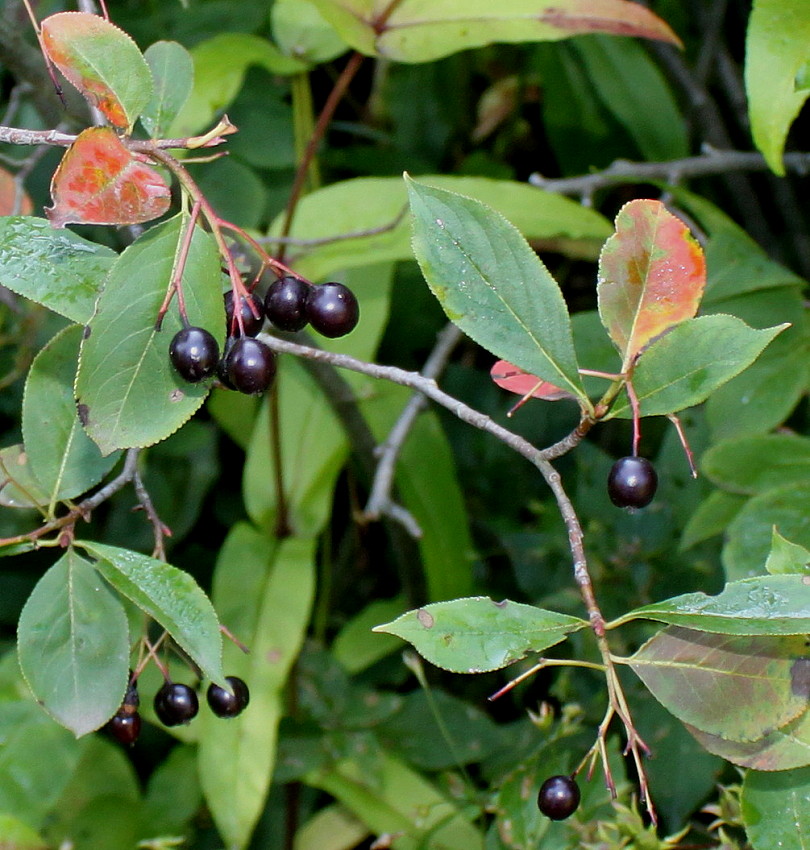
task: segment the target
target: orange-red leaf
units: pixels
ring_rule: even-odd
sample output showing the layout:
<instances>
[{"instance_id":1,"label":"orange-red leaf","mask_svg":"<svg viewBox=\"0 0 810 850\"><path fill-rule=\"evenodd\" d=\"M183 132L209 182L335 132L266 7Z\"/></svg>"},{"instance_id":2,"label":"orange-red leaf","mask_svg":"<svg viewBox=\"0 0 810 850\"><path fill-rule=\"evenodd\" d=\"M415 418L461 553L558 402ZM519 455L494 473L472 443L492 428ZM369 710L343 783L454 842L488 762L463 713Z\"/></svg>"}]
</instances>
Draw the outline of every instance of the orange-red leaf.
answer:
<instances>
[{"instance_id":1,"label":"orange-red leaf","mask_svg":"<svg viewBox=\"0 0 810 850\"><path fill-rule=\"evenodd\" d=\"M157 171L139 160L121 141L111 128L93 127L82 132L65 154L51 181L52 207L45 211L53 227L63 227L69 223L126 225L152 220L166 212L170 203L170 188Z\"/></svg>"},{"instance_id":2,"label":"orange-red leaf","mask_svg":"<svg viewBox=\"0 0 810 850\"><path fill-rule=\"evenodd\" d=\"M131 128L141 111L152 98L152 77L148 66L134 41L122 30L100 16L82 12L61 12L45 18L41 25L41 42L47 56L71 84L75 86L92 105L98 108L113 125L122 128Z\"/></svg>"},{"instance_id":3,"label":"orange-red leaf","mask_svg":"<svg viewBox=\"0 0 810 850\"><path fill-rule=\"evenodd\" d=\"M494 382L502 388L525 397L541 398L550 401L554 401L566 398L576 398L569 392L526 372L518 367L504 360L498 360L491 369L491 376Z\"/></svg>"},{"instance_id":4,"label":"orange-red leaf","mask_svg":"<svg viewBox=\"0 0 810 850\"><path fill-rule=\"evenodd\" d=\"M29 215L33 210L33 205L30 198L24 190L18 188L14 181L14 176L5 169L0 168L0 215L7 215L18 214ZM16 208L18 190L23 194L19 201L20 206Z\"/></svg>"},{"instance_id":5,"label":"orange-red leaf","mask_svg":"<svg viewBox=\"0 0 810 850\"><path fill-rule=\"evenodd\" d=\"M620 210L616 218L616 234L607 240L600 255L598 293L600 317L611 338L621 353L625 371L648 343L677 324L696 315L704 289L706 277L705 260L702 249L681 220L667 211L662 202L644 199L631 201Z\"/></svg>"}]
</instances>

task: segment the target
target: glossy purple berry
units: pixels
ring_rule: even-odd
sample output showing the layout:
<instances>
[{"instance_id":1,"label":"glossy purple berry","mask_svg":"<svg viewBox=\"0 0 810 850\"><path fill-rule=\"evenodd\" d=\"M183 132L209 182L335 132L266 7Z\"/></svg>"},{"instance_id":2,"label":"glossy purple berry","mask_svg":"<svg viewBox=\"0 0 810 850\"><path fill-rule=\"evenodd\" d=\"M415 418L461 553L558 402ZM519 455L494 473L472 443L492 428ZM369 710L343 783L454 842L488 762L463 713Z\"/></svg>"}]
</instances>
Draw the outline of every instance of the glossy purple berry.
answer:
<instances>
[{"instance_id":1,"label":"glossy purple berry","mask_svg":"<svg viewBox=\"0 0 810 850\"><path fill-rule=\"evenodd\" d=\"M165 682L157 692L154 699L154 710L159 720L165 725L170 727L187 723L197 715L199 707L197 693L187 685L180 683Z\"/></svg>"},{"instance_id":2,"label":"glossy purple berry","mask_svg":"<svg viewBox=\"0 0 810 850\"><path fill-rule=\"evenodd\" d=\"M219 348L215 338L205 329L197 327L186 327L177 332L170 343L169 352L170 359L175 369L184 380L190 383L196 383L214 374L219 360Z\"/></svg>"},{"instance_id":3,"label":"glossy purple berry","mask_svg":"<svg viewBox=\"0 0 810 850\"><path fill-rule=\"evenodd\" d=\"M234 676L227 676L226 680L232 690L230 691L211 682L207 691L207 701L212 711L219 717L228 718L238 716L249 703L250 696L248 686L241 678Z\"/></svg>"},{"instance_id":4,"label":"glossy purple berry","mask_svg":"<svg viewBox=\"0 0 810 850\"><path fill-rule=\"evenodd\" d=\"M269 287L265 296L264 306L267 317L274 326L283 331L295 332L304 328L308 321L306 306L307 300L311 286L300 279L291 276L287 276L274 281Z\"/></svg>"},{"instance_id":5,"label":"glossy purple berry","mask_svg":"<svg viewBox=\"0 0 810 850\"><path fill-rule=\"evenodd\" d=\"M306 313L312 327L322 335L331 338L344 336L355 328L359 320L359 306L356 298L351 290L343 284L336 282L329 282L311 287L306 304Z\"/></svg>"},{"instance_id":6,"label":"glossy purple berry","mask_svg":"<svg viewBox=\"0 0 810 850\"><path fill-rule=\"evenodd\" d=\"M245 394L258 394L267 390L272 383L276 370L276 360L274 352L260 341L249 337L241 337L234 341L224 361L223 368L226 384Z\"/></svg>"},{"instance_id":7,"label":"glossy purple berry","mask_svg":"<svg viewBox=\"0 0 810 850\"><path fill-rule=\"evenodd\" d=\"M579 786L572 777L565 775L557 775L547 778L539 790L537 803L540 812L552 820L563 820L569 817L578 808L581 798Z\"/></svg>"},{"instance_id":8,"label":"glossy purple berry","mask_svg":"<svg viewBox=\"0 0 810 850\"><path fill-rule=\"evenodd\" d=\"M245 336L255 337L261 330L264 319L264 310L262 302L257 296L251 294L246 297L241 295L239 301ZM238 323L234 319L234 292L230 290L224 294L224 301L226 316L226 325L228 334L234 336L241 336Z\"/></svg>"},{"instance_id":9,"label":"glossy purple berry","mask_svg":"<svg viewBox=\"0 0 810 850\"><path fill-rule=\"evenodd\" d=\"M615 462L609 474L607 484L609 497L613 503L619 507L640 508L644 507L651 502L656 492L658 481L657 474L653 466L647 459L636 456L630 456L619 459Z\"/></svg>"},{"instance_id":10,"label":"glossy purple berry","mask_svg":"<svg viewBox=\"0 0 810 850\"><path fill-rule=\"evenodd\" d=\"M135 743L140 733L141 727L141 718L137 710L130 713L118 713L109 720L105 727L106 731L116 740L123 745L130 746Z\"/></svg>"}]
</instances>

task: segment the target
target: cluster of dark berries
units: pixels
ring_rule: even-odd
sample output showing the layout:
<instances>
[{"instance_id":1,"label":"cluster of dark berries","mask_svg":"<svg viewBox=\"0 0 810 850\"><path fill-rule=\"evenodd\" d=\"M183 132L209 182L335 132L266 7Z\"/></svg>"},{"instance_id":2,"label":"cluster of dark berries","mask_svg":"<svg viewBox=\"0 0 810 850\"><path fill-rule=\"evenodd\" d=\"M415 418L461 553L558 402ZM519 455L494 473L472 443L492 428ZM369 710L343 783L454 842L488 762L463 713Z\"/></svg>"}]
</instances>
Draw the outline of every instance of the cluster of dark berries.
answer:
<instances>
[{"instance_id":1,"label":"cluster of dark berries","mask_svg":"<svg viewBox=\"0 0 810 850\"><path fill-rule=\"evenodd\" d=\"M153 704L156 716L167 728L188 723L199 713L199 702L197 692L188 685L167 680L156 693ZM217 717L230 718L239 715L248 705L250 697L248 686L241 678L229 675L226 679L230 691L211 682L207 690L206 696L209 706ZM137 740L141 726L141 720L137 710L139 703L136 683L132 682L128 687L124 700L118 711L105 727L112 736L122 744L131 745Z\"/></svg>"},{"instance_id":2,"label":"cluster of dark berries","mask_svg":"<svg viewBox=\"0 0 810 850\"><path fill-rule=\"evenodd\" d=\"M613 503L619 507L628 508L642 508L648 505L653 499L657 489L658 481L657 474L653 466L647 459L636 456L627 456L616 461L610 471L607 484L609 497Z\"/></svg>"},{"instance_id":3,"label":"cluster of dark berries","mask_svg":"<svg viewBox=\"0 0 810 850\"><path fill-rule=\"evenodd\" d=\"M228 334L222 359L215 336L203 328L191 326L183 328L172 339L169 350L170 359L178 374L187 382L196 383L216 374L223 386L247 394L260 394L270 387L276 372L276 356L270 348L255 337L261 330L266 316L277 329L296 332L309 324L322 335L333 338L348 334L359 322L359 308L357 299L348 287L335 281L313 286L291 275L277 280L270 286L263 301L253 294L240 297L237 319L233 291L227 292L224 297Z\"/></svg>"},{"instance_id":4,"label":"cluster of dark berries","mask_svg":"<svg viewBox=\"0 0 810 850\"><path fill-rule=\"evenodd\" d=\"M308 323L317 332L328 338L341 337L349 333L356 327L359 320L359 304L353 292L344 284L337 282L329 282L314 286L290 275L279 279L270 285L264 300L265 313L272 324L280 330L292 332L301 331Z\"/></svg>"},{"instance_id":5,"label":"cluster of dark berries","mask_svg":"<svg viewBox=\"0 0 810 850\"><path fill-rule=\"evenodd\" d=\"M557 775L547 778L539 790L537 803L540 812L552 820L564 820L574 813L578 807L581 799L580 790L574 778L566 775Z\"/></svg>"}]
</instances>

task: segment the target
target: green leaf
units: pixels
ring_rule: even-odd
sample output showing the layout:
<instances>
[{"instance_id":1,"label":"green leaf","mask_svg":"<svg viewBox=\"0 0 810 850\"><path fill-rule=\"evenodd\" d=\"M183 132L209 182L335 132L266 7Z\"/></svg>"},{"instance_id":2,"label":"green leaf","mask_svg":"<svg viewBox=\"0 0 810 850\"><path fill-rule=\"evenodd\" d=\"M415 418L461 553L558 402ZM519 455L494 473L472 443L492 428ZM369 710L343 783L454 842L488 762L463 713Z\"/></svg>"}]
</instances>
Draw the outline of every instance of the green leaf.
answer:
<instances>
[{"instance_id":1,"label":"green leaf","mask_svg":"<svg viewBox=\"0 0 810 850\"><path fill-rule=\"evenodd\" d=\"M721 737L708 734L686 724L688 730L705 749L739 766L761 771L784 771L810 764L810 714L806 712L801 717L780 729L774 731L755 742L746 743L727 740Z\"/></svg>"},{"instance_id":2,"label":"green leaf","mask_svg":"<svg viewBox=\"0 0 810 850\"><path fill-rule=\"evenodd\" d=\"M26 382L22 410L22 426L27 456L31 470L47 495L49 510L52 514L54 502L80 495L102 480L118 459L119 452L103 457L98 448L83 430L77 414L73 386L83 329L75 324L63 330L42 349L33 362Z\"/></svg>"},{"instance_id":3,"label":"green leaf","mask_svg":"<svg viewBox=\"0 0 810 850\"><path fill-rule=\"evenodd\" d=\"M782 156L789 128L808 96L808 90L795 90L796 75L808 60L808 45L810 41L810 14L805 0L755 0L749 20L746 45L745 82L749 106L749 114L754 141L775 174L784 175Z\"/></svg>"},{"instance_id":4,"label":"green leaf","mask_svg":"<svg viewBox=\"0 0 810 850\"><path fill-rule=\"evenodd\" d=\"M218 113L227 108L241 89L247 69L255 64L273 74L288 75L305 72L308 66L300 60L286 56L272 43L258 36L246 33L221 33L197 44L191 51L194 67L192 92L171 127L171 136L182 137L206 129Z\"/></svg>"},{"instance_id":5,"label":"green leaf","mask_svg":"<svg viewBox=\"0 0 810 850\"><path fill-rule=\"evenodd\" d=\"M701 470L717 485L732 492L743 494L757 494L781 485L810 481L810 439L796 434L778 433L774 434L735 438L712 445L701 458Z\"/></svg>"},{"instance_id":6,"label":"green leaf","mask_svg":"<svg viewBox=\"0 0 810 850\"><path fill-rule=\"evenodd\" d=\"M802 850L806 845L806 838L810 833L810 768L805 768L769 774L750 770L744 780L741 796L741 810L747 836L754 850Z\"/></svg>"},{"instance_id":7,"label":"green leaf","mask_svg":"<svg viewBox=\"0 0 810 850\"><path fill-rule=\"evenodd\" d=\"M474 340L495 355L576 395L585 405L589 405L580 380L567 309L558 286L538 257L515 228L495 211L480 202L440 189L433 188L407 179L414 230L414 250L425 278L450 319Z\"/></svg>"},{"instance_id":8,"label":"green leaf","mask_svg":"<svg viewBox=\"0 0 810 850\"><path fill-rule=\"evenodd\" d=\"M526 0L511 0L508 6L496 7L484 0L434 0L427 6L418 0L406 0L393 6L374 0L314 0L315 4L326 18L352 47L365 54L400 62L427 62L456 52L499 42L511 43L556 40L580 33L602 32L655 38L679 44L678 38L664 22L644 7L622 0L591 0L587 7L573 0L565 0L544 4Z\"/></svg>"},{"instance_id":9,"label":"green leaf","mask_svg":"<svg viewBox=\"0 0 810 850\"><path fill-rule=\"evenodd\" d=\"M801 546L810 547L810 529L807 525L807 505L810 498L810 480L799 484L790 484L769 490L750 499L727 528L727 542L721 555L728 579L744 578L762 573L772 545L772 534L774 527L787 539Z\"/></svg>"},{"instance_id":10,"label":"green leaf","mask_svg":"<svg viewBox=\"0 0 810 850\"><path fill-rule=\"evenodd\" d=\"M330 61L344 53L348 47L346 43L325 19L314 4L305 0L276 0L271 9L271 16L274 38L280 49L287 55L311 64L316 64Z\"/></svg>"},{"instance_id":11,"label":"green leaf","mask_svg":"<svg viewBox=\"0 0 810 850\"><path fill-rule=\"evenodd\" d=\"M710 734L741 742L757 741L801 716L806 710L810 690L809 659L804 636L731 636L691 630L677 626L669 626L652 637L627 662L662 705L682 721Z\"/></svg>"},{"instance_id":12,"label":"green leaf","mask_svg":"<svg viewBox=\"0 0 810 850\"><path fill-rule=\"evenodd\" d=\"M317 810L295 833L295 850L350 850L362 843L369 834L368 828L341 805L333 804Z\"/></svg>"},{"instance_id":13,"label":"green leaf","mask_svg":"<svg viewBox=\"0 0 810 850\"><path fill-rule=\"evenodd\" d=\"M46 17L41 24L41 44L48 57L92 105L98 108L113 125L130 131L144 106L149 102L152 91L152 79L149 67L131 37L109 21L97 15L83 12L63 12Z\"/></svg>"},{"instance_id":14,"label":"green leaf","mask_svg":"<svg viewBox=\"0 0 810 850\"><path fill-rule=\"evenodd\" d=\"M297 208L290 235L296 238L325 240L325 244L301 249L296 259L296 269L315 279L322 279L340 268L352 268L379 261L413 259L408 223L401 216L407 204L407 192L403 179L362 177L340 182L327 186L305 196ZM612 231L611 225L602 215L560 195L540 190L516 181L471 177L429 175L419 177L420 183L456 192L481 201L496 209L517 227L528 239L541 239L563 253L590 259L596 258L602 244ZM271 233L279 233L284 219L282 215L273 222Z\"/></svg>"},{"instance_id":15,"label":"green leaf","mask_svg":"<svg viewBox=\"0 0 810 850\"><path fill-rule=\"evenodd\" d=\"M616 216L616 233L606 241L600 256L597 288L600 317L622 356L622 371L629 369L640 352L653 340L669 329L695 316L701 300L706 278L705 261L702 250L682 220L669 213L662 202L640 198L625 204Z\"/></svg>"},{"instance_id":16,"label":"green leaf","mask_svg":"<svg viewBox=\"0 0 810 850\"><path fill-rule=\"evenodd\" d=\"M122 606L110 593L88 562L70 548L40 579L23 608L18 627L18 654L24 676L39 703L62 725L79 737L100 727L119 707L126 687L129 655L129 635L126 617Z\"/></svg>"},{"instance_id":17,"label":"green leaf","mask_svg":"<svg viewBox=\"0 0 810 850\"><path fill-rule=\"evenodd\" d=\"M150 836L181 834L189 828L189 823L199 811L203 800L196 768L196 747L180 745L173 748L167 757L150 775L144 801L141 832Z\"/></svg>"},{"instance_id":18,"label":"green leaf","mask_svg":"<svg viewBox=\"0 0 810 850\"><path fill-rule=\"evenodd\" d=\"M632 610L611 623L611 627L639 618L656 620L701 631L732 635L796 635L810 633L810 578L798 575L772 575L747 579L727 584L720 594L713 596L700 592L689 593Z\"/></svg>"},{"instance_id":19,"label":"green leaf","mask_svg":"<svg viewBox=\"0 0 810 850\"><path fill-rule=\"evenodd\" d=\"M807 576L810 571L810 550L786 539L774 527L772 535L771 549L765 564L765 570L772 575L795 574Z\"/></svg>"},{"instance_id":20,"label":"green leaf","mask_svg":"<svg viewBox=\"0 0 810 850\"><path fill-rule=\"evenodd\" d=\"M397 637L381 634L372 634L372 628L382 620L395 617L406 607L404 596L399 596L392 599L374 600L345 624L337 634L331 648L333 656L346 672L352 674L360 672L395 651L401 649L401 643Z\"/></svg>"},{"instance_id":21,"label":"green leaf","mask_svg":"<svg viewBox=\"0 0 810 850\"><path fill-rule=\"evenodd\" d=\"M89 541L76 541L76 544L98 559L94 565L109 584L161 625L199 667L205 676L221 685L225 685L225 675L222 670L222 645L217 616L209 600L191 575L162 561L129 550Z\"/></svg>"},{"instance_id":22,"label":"green leaf","mask_svg":"<svg viewBox=\"0 0 810 850\"><path fill-rule=\"evenodd\" d=\"M9 814L0 814L0 845L11 850L47 850L48 845L35 830L31 829L26 823Z\"/></svg>"},{"instance_id":23,"label":"green leaf","mask_svg":"<svg viewBox=\"0 0 810 850\"><path fill-rule=\"evenodd\" d=\"M676 159L687 156L689 152L686 124L666 78L643 45L634 40L595 35L572 39L571 46L587 72L596 95L632 138L644 159L652 161Z\"/></svg>"},{"instance_id":24,"label":"green leaf","mask_svg":"<svg viewBox=\"0 0 810 850\"><path fill-rule=\"evenodd\" d=\"M34 476L28 457L22 445L18 444L0 450L0 474L4 485L0 491L0 504L6 507L25 508L47 505L50 499Z\"/></svg>"},{"instance_id":25,"label":"green leaf","mask_svg":"<svg viewBox=\"0 0 810 850\"><path fill-rule=\"evenodd\" d=\"M744 497L731 494L722 491L716 490L700 503L695 511L689 518L682 532L679 549L684 552L693 546L710 538L725 533L729 524L747 501Z\"/></svg>"},{"instance_id":26,"label":"green leaf","mask_svg":"<svg viewBox=\"0 0 810 850\"><path fill-rule=\"evenodd\" d=\"M91 317L103 280L116 258L115 253L105 246L87 240L66 229L55 230L45 219L28 216L0 216L0 284L17 293L75 322L86 323Z\"/></svg>"},{"instance_id":27,"label":"green leaf","mask_svg":"<svg viewBox=\"0 0 810 850\"><path fill-rule=\"evenodd\" d=\"M649 347L639 359L632 382L641 406L641 416L664 415L701 403L717 389L752 363L768 344L787 327L786 325L760 330L753 329L733 316L713 315L693 319L682 322ZM632 412L628 399L621 397L606 418L632 418Z\"/></svg>"},{"instance_id":28,"label":"green leaf","mask_svg":"<svg viewBox=\"0 0 810 850\"><path fill-rule=\"evenodd\" d=\"M191 56L183 46L173 41L158 41L150 46L145 52L144 57L150 68L154 84L154 89L151 100L145 106L141 115L141 122L153 138L161 138L167 135L172 124L191 94L194 78L194 64Z\"/></svg>"},{"instance_id":29,"label":"green leaf","mask_svg":"<svg viewBox=\"0 0 810 850\"><path fill-rule=\"evenodd\" d=\"M227 624L250 646L251 654L247 657L232 646L226 650L229 674L240 675L251 688L251 703L241 715L225 722L209 713L199 718L200 732L198 755L199 774L206 799L218 829L228 847L245 847L264 807L273 772L279 723L286 710L284 691L290 669L299 652L310 616L315 586L315 541L289 538L279 545L245 524L235 527L221 553L216 572L214 597L218 607L234 614ZM256 588L258 592L245 603L245 586Z\"/></svg>"},{"instance_id":30,"label":"green leaf","mask_svg":"<svg viewBox=\"0 0 810 850\"><path fill-rule=\"evenodd\" d=\"M430 604L404 614L392 622L375 627L374 631L397 635L412 644L424 658L437 666L457 673L477 673L500 669L532 653L538 653L564 640L567 635L588 625L582 619L507 600L496 602L487 597L472 597Z\"/></svg>"},{"instance_id":31,"label":"green leaf","mask_svg":"<svg viewBox=\"0 0 810 850\"><path fill-rule=\"evenodd\" d=\"M168 349L173 335L182 327L176 304L172 304L159 332L154 328L157 315L171 278L173 264L188 218L179 216L149 230L122 253L109 275L82 347L75 388L79 414L86 430L105 455L119 448L149 446L169 436L188 420L202 404L209 389L207 383L189 384L181 379L169 362ZM212 238L196 226L181 280L190 324L208 329L219 341L224 338L225 324L218 253Z\"/></svg>"}]
</instances>

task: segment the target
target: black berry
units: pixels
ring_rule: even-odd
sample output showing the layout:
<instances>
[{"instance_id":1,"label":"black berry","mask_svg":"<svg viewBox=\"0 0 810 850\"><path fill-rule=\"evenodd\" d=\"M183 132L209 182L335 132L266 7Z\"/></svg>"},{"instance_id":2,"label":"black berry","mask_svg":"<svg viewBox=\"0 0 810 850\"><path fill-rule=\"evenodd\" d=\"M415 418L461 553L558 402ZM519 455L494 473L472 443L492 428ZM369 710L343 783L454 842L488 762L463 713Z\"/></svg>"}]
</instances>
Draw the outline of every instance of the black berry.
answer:
<instances>
[{"instance_id":1,"label":"black berry","mask_svg":"<svg viewBox=\"0 0 810 850\"><path fill-rule=\"evenodd\" d=\"M225 379L224 383L245 394L256 394L264 392L271 384L276 371L275 354L263 343L249 337L241 337L234 341L224 361L223 368Z\"/></svg>"},{"instance_id":2,"label":"black berry","mask_svg":"<svg viewBox=\"0 0 810 850\"><path fill-rule=\"evenodd\" d=\"M187 327L177 332L170 343L169 352L170 359L174 367L183 379L191 383L196 383L214 374L219 360L219 347L214 337L205 329L197 327Z\"/></svg>"},{"instance_id":3,"label":"black berry","mask_svg":"<svg viewBox=\"0 0 810 850\"><path fill-rule=\"evenodd\" d=\"M197 715L199 706L196 692L187 685L180 683L165 682L155 695L154 704L155 713L160 721L167 726L174 726L187 723Z\"/></svg>"},{"instance_id":4,"label":"black berry","mask_svg":"<svg viewBox=\"0 0 810 850\"><path fill-rule=\"evenodd\" d=\"M130 678L122 703L122 708L118 711L127 710L131 712L138 708L140 703L137 684L137 680L133 681Z\"/></svg>"},{"instance_id":5,"label":"black berry","mask_svg":"<svg viewBox=\"0 0 810 850\"><path fill-rule=\"evenodd\" d=\"M303 281L291 276L287 276L274 281L269 287L265 296L264 306L267 317L278 329L292 332L301 330L307 324L308 320L306 305L311 286Z\"/></svg>"},{"instance_id":6,"label":"black berry","mask_svg":"<svg viewBox=\"0 0 810 850\"><path fill-rule=\"evenodd\" d=\"M541 813L553 820L562 820L567 818L578 808L581 798L579 786L572 777L565 775L556 775L546 779L540 789L538 796L538 807Z\"/></svg>"},{"instance_id":7,"label":"black berry","mask_svg":"<svg viewBox=\"0 0 810 850\"><path fill-rule=\"evenodd\" d=\"M118 713L111 718L106 725L105 728L110 735L121 744L129 746L135 743L140 733L141 727L141 718L137 710L130 713Z\"/></svg>"},{"instance_id":8,"label":"black berry","mask_svg":"<svg viewBox=\"0 0 810 850\"><path fill-rule=\"evenodd\" d=\"M313 328L325 337L334 338L346 335L356 327L359 319L359 306L356 298L349 288L339 282L330 282L311 287L306 303L306 311L308 319Z\"/></svg>"},{"instance_id":9,"label":"black berry","mask_svg":"<svg viewBox=\"0 0 810 850\"><path fill-rule=\"evenodd\" d=\"M240 309L245 335L252 337L256 336L262 328L264 317L264 311L261 299L252 294L247 297L240 296ZM231 290L224 294L224 298L228 335L241 336L238 323L234 319L234 298L233 291Z\"/></svg>"},{"instance_id":10,"label":"black berry","mask_svg":"<svg viewBox=\"0 0 810 850\"><path fill-rule=\"evenodd\" d=\"M609 474L608 481L608 493L612 503L620 507L643 508L651 502L656 492L658 481L657 473L651 463L643 457L629 456L620 459L615 462Z\"/></svg>"},{"instance_id":11,"label":"black berry","mask_svg":"<svg viewBox=\"0 0 810 850\"><path fill-rule=\"evenodd\" d=\"M231 692L213 683L209 685L207 692L207 700L210 707L217 716L226 718L238 716L249 703L250 696L248 686L241 678L234 676L227 676L226 680L231 688Z\"/></svg>"}]
</instances>

